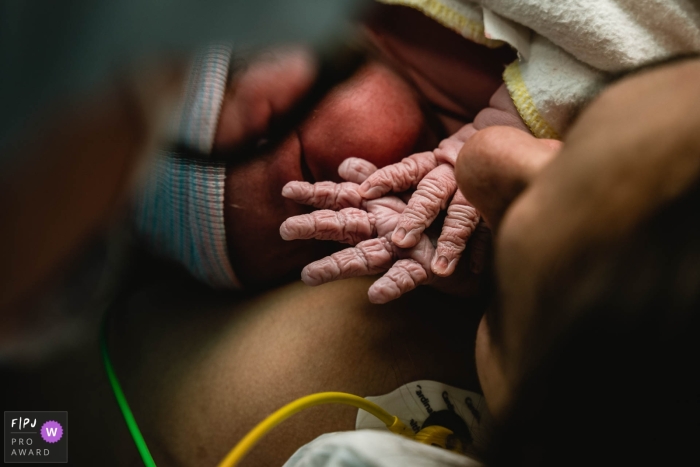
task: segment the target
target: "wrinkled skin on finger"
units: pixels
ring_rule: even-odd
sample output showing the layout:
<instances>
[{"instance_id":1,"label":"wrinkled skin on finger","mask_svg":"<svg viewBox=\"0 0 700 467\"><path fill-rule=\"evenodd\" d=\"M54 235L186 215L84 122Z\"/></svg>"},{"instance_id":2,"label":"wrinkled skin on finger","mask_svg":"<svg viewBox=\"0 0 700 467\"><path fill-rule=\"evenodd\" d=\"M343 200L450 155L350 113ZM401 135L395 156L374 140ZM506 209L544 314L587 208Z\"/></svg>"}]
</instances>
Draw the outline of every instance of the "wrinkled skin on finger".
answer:
<instances>
[{"instance_id":1,"label":"wrinkled skin on finger","mask_svg":"<svg viewBox=\"0 0 700 467\"><path fill-rule=\"evenodd\" d=\"M289 242L282 240L278 232L280 224L289 217L310 212L310 208L281 196L282 189L290 181L342 180L337 173L342 161L355 154L363 154L375 166L381 167L436 144L413 90L401 77L380 62L369 62L348 80L335 88L322 100L309 118L277 144L267 144L264 138L270 124L296 100L312 65L304 55L293 52L288 56L284 50L279 56L251 64L232 79L230 94L225 97L217 135L217 156L227 158L224 205L227 245L233 269L245 288L267 287L296 277L305 264L330 254L342 246L335 243L312 240ZM329 202L343 209L358 203L357 194L349 191L334 192L325 190ZM246 141L260 138L250 154L245 153L251 146ZM356 200L337 198L343 192L356 196ZM287 83L286 69L294 79L280 88L279 83ZM248 79L250 73L257 79ZM318 185L319 192L325 189Z\"/></svg>"},{"instance_id":2,"label":"wrinkled skin on finger","mask_svg":"<svg viewBox=\"0 0 700 467\"><path fill-rule=\"evenodd\" d=\"M448 202L457 189L457 183L454 177L453 168L446 164L441 164L429 173L418 185L416 191L411 198L398 223L397 228L392 237L392 241L402 247L409 247L415 245L418 241L417 236L434 221L438 214L447 207ZM414 226L418 224L418 229Z\"/></svg>"},{"instance_id":3,"label":"wrinkled skin on finger","mask_svg":"<svg viewBox=\"0 0 700 467\"><path fill-rule=\"evenodd\" d=\"M361 189L359 184L377 168L360 159L349 159L341 165L339 172L359 183L345 182L339 184L296 182L290 182L283 190L284 196L301 203L321 209L287 219L280 228L280 234L285 240L312 239L331 240L352 244L353 248L347 248L306 266L302 272L302 280L309 285L317 285L345 278L386 273L369 288L368 297L372 303L385 303L395 299L422 284L435 283L445 289L445 283L440 284L432 270L435 256L435 247L426 233L422 233L416 244L409 248L402 248L390 240L402 213L408 208L399 197L388 196L366 201L358 194ZM462 276L463 282L452 281L453 291L472 294L479 289L471 284L480 280L476 276L483 268L490 238L479 237L473 244L472 270L467 272L467 277ZM456 264L456 260L450 265L450 273L455 270ZM476 220L470 228L476 228Z\"/></svg>"},{"instance_id":4,"label":"wrinkled skin on finger","mask_svg":"<svg viewBox=\"0 0 700 467\"><path fill-rule=\"evenodd\" d=\"M224 204L226 240L232 267L245 288L266 287L294 277L302 266L339 248L337 242L309 240L284 241L278 233L279 227L288 217L309 213L309 207L281 197L282 188L290 181L347 181L360 184L376 170L361 173L363 180L353 179L339 164L350 157L360 156L381 169L414 154L425 154L416 163L418 170L405 180L412 191L434 169L456 157L462 139L467 138L459 128L472 121L502 83L502 68L516 57L509 48L491 49L472 42L413 9L399 6L377 5L377 12L362 22L361 30L375 50L370 61L351 78L333 90L302 123L274 148L267 144L266 135L277 119L294 105L313 80L317 65L308 53L283 50L235 68L222 106L214 147L217 157L228 162ZM448 274L469 234L471 208L455 196L452 203L444 203L450 216L460 216L445 223L444 248L437 248L448 257L448 268L433 259L435 274ZM357 192L342 191L338 193L329 192L327 203L338 210L360 205L357 199L342 198L343 194L357 197ZM396 191L394 195L408 202L409 191ZM345 236L344 241L356 242L360 237ZM347 166L349 172L359 169ZM455 238L455 231L464 233Z\"/></svg>"},{"instance_id":5,"label":"wrinkled skin on finger","mask_svg":"<svg viewBox=\"0 0 700 467\"><path fill-rule=\"evenodd\" d=\"M497 137L503 131L515 145L522 140L557 150L560 142L535 140L521 121L504 85L491 98L490 106L478 114L474 122L466 125L440 143L435 150L412 155L399 162L377 170L375 166L356 158L348 159L339 169L344 179L352 178L355 183L290 183L285 188L285 196L298 202L325 210L291 219L283 224L280 231L284 239L330 239L355 245L354 249L344 250L307 266L302 274L305 282L316 285L341 278L375 273L386 270L389 264L393 265L370 291L370 299L382 303L395 298L421 284L432 282L434 276L449 277L454 273L466 247L470 244L469 261L464 267L470 274L479 275L484 269L489 257L491 238L490 230L480 219L480 214L458 188L454 170L458 156L467 142L483 130L486 142L494 139L486 129L491 128ZM479 167L484 166L483 161L476 161L472 187L469 192L485 205L490 178L478 176ZM425 244L425 231L445 208L447 212L436 246L431 249ZM392 209L379 215L374 212L375 202L382 199L391 200ZM401 200L387 194L398 194L416 188L405 206L398 204ZM539 159L535 161L506 161L506 169L513 165L540 165ZM403 258L403 251L421 251L417 258ZM459 169L469 170L470 161L464 156ZM383 226L388 232L377 228L377 222L388 219ZM375 237L391 240L387 242L370 241ZM424 263L426 251L431 253L428 262ZM418 266L424 268L419 275Z\"/></svg>"},{"instance_id":6,"label":"wrinkled skin on finger","mask_svg":"<svg viewBox=\"0 0 700 467\"><path fill-rule=\"evenodd\" d=\"M479 223L480 217L475 207L470 204L461 192L457 190L447 210L447 214L440 236L437 241L437 248L430 268L442 278L452 274L466 247L468 239L472 236ZM483 261L473 258L470 270L477 275L483 270ZM481 243L484 249L483 240L476 240L477 244Z\"/></svg>"},{"instance_id":7,"label":"wrinkled skin on finger","mask_svg":"<svg viewBox=\"0 0 700 467\"><path fill-rule=\"evenodd\" d=\"M437 246L438 254L431 261L431 272L441 276L449 276L453 272L470 236L479 220L479 214L461 194L457 195L457 185L452 164L442 162L456 159L458 153L467 137L475 132L471 124L467 126L441 143L439 150L416 154L404 159L400 162L376 171L361 184L358 191L361 197L367 199L376 199L389 193L399 193L415 188L406 208L399 216L395 230L391 236L392 242L401 248L412 248L418 244L423 233L433 222L441 212L449 206L442 234L438 239Z\"/></svg>"},{"instance_id":8,"label":"wrinkled skin on finger","mask_svg":"<svg viewBox=\"0 0 700 467\"><path fill-rule=\"evenodd\" d=\"M417 245L423 232L430 226L442 211L447 210L442 232L437 242L436 252L431 263L432 272L441 276L448 276L453 273L469 238L478 224L480 216L476 209L458 189L453 169L460 151L466 142L481 130L494 126L505 126L528 131L512 102L505 86L501 86L491 98L489 106L478 113L473 123L465 125L449 137L441 141L435 150L416 154L376 171L362 183L359 192L364 199L375 199L390 193L398 193L415 188L406 208L400 216L391 238L392 242L403 248L410 248Z\"/></svg>"}]
</instances>

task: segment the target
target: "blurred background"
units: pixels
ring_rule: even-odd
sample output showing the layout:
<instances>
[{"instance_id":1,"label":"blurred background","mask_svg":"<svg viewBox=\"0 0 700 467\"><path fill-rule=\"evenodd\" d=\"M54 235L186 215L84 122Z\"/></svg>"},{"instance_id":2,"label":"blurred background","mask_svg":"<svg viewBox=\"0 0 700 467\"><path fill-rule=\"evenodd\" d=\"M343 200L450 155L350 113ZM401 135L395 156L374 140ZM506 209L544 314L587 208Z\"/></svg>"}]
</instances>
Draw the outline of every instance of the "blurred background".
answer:
<instances>
[{"instance_id":1,"label":"blurred background","mask_svg":"<svg viewBox=\"0 0 700 467\"><path fill-rule=\"evenodd\" d=\"M125 219L129 195L149 167L150 156L163 137L165 119L181 91L187 62L194 52L210 43L230 44L236 54L279 43L303 43L319 51L362 8L365 2L346 0L216 0L204 2L189 0L124 0L119 2L65 1L4 1L0 1L0 248L0 378L3 382L3 410L68 410L70 419L71 450L70 465L124 465L124 459L139 459L107 384L98 349L99 326L104 313L143 285L182 275L134 248Z\"/></svg>"}]
</instances>

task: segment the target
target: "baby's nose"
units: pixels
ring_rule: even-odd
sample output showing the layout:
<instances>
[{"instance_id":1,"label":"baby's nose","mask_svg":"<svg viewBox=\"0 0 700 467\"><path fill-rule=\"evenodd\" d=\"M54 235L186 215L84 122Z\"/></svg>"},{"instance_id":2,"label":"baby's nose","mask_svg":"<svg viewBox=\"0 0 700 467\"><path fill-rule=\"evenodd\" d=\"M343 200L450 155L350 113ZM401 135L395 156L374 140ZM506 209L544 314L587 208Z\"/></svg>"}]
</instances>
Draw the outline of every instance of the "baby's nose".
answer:
<instances>
[{"instance_id":1,"label":"baby's nose","mask_svg":"<svg viewBox=\"0 0 700 467\"><path fill-rule=\"evenodd\" d=\"M560 142L552 140L541 140L523 131L510 127L501 127L497 126L480 130L467 141L461 150L455 168L459 188L465 196L480 212L492 230L496 231L505 212L516 197L528 186L531 181L556 154L561 146Z\"/></svg>"}]
</instances>

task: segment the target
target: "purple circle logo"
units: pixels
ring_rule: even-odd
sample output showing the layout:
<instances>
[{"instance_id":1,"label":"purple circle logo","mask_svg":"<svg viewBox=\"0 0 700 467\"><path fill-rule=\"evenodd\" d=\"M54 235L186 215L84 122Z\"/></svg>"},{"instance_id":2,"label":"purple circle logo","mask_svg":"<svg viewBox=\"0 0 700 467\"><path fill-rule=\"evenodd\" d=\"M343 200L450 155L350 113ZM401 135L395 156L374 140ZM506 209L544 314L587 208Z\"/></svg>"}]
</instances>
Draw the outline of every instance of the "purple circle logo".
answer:
<instances>
[{"instance_id":1,"label":"purple circle logo","mask_svg":"<svg viewBox=\"0 0 700 467\"><path fill-rule=\"evenodd\" d=\"M48 443L55 443L61 439L63 434L63 429L61 425L57 422L53 420L49 420L42 425L40 432L43 439L45 441Z\"/></svg>"}]
</instances>

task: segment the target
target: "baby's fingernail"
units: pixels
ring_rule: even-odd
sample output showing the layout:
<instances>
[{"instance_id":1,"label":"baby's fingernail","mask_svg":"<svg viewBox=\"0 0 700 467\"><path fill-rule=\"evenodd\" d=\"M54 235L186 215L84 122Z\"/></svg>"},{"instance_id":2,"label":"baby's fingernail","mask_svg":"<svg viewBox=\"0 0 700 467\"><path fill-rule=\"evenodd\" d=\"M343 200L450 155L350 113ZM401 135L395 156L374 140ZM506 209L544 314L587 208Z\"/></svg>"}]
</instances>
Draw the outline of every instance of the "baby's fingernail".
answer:
<instances>
[{"instance_id":1,"label":"baby's fingernail","mask_svg":"<svg viewBox=\"0 0 700 467\"><path fill-rule=\"evenodd\" d=\"M399 228L393 233L392 238L392 242L396 244L398 244L404 240L407 234L406 230L403 228Z\"/></svg>"},{"instance_id":2,"label":"baby's fingernail","mask_svg":"<svg viewBox=\"0 0 700 467\"><path fill-rule=\"evenodd\" d=\"M288 198L293 196L294 191L293 186L292 186L288 184L284 186L282 190L282 196Z\"/></svg>"},{"instance_id":3,"label":"baby's fingernail","mask_svg":"<svg viewBox=\"0 0 700 467\"><path fill-rule=\"evenodd\" d=\"M384 304L397 298L401 295L400 294L396 295L396 291L392 291L387 287L380 283L379 285L375 282L368 291L368 296L370 303L377 304Z\"/></svg>"},{"instance_id":4,"label":"baby's fingernail","mask_svg":"<svg viewBox=\"0 0 700 467\"><path fill-rule=\"evenodd\" d=\"M282 239L287 240L289 239L289 232L287 226L283 223L280 227L279 232L280 230L280 235Z\"/></svg>"},{"instance_id":5,"label":"baby's fingernail","mask_svg":"<svg viewBox=\"0 0 700 467\"><path fill-rule=\"evenodd\" d=\"M444 274L446 271L449 265L449 263L448 259L444 256L440 256L434 263L433 268L434 272L440 274Z\"/></svg>"},{"instance_id":6,"label":"baby's fingernail","mask_svg":"<svg viewBox=\"0 0 700 467\"><path fill-rule=\"evenodd\" d=\"M314 270L307 265L302 271L301 275L301 279L304 284L311 286L317 286L323 284L323 279L316 274Z\"/></svg>"},{"instance_id":7,"label":"baby's fingernail","mask_svg":"<svg viewBox=\"0 0 700 467\"><path fill-rule=\"evenodd\" d=\"M293 236L293 232L289 225L287 221L285 221L280 227L280 235L282 239L288 241L294 239Z\"/></svg>"},{"instance_id":8,"label":"baby's fingernail","mask_svg":"<svg viewBox=\"0 0 700 467\"><path fill-rule=\"evenodd\" d=\"M362 197L369 199L374 199L379 197L383 195L381 188L376 186L373 187L370 185L363 183L360 187L359 192Z\"/></svg>"}]
</instances>

